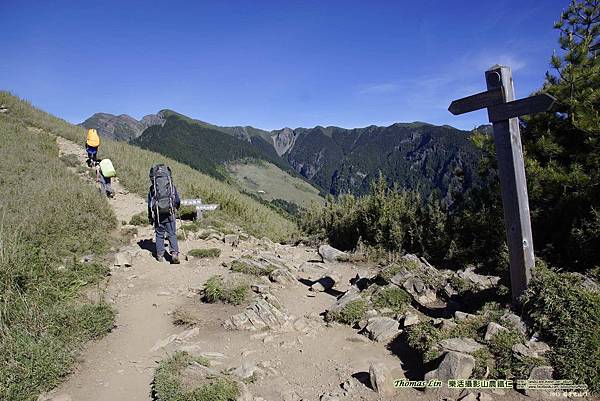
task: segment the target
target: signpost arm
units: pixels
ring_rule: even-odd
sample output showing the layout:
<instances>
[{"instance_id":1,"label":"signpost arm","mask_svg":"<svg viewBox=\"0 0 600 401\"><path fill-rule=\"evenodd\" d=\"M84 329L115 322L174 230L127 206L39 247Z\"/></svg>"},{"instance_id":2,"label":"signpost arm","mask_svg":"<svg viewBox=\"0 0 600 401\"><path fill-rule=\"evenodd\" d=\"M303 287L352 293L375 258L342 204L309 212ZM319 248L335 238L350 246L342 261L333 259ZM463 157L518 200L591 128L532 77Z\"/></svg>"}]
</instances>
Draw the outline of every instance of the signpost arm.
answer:
<instances>
[{"instance_id":1,"label":"signpost arm","mask_svg":"<svg viewBox=\"0 0 600 401\"><path fill-rule=\"evenodd\" d=\"M531 275L531 269L534 265L534 256L526 180L518 117L505 120L493 122L493 131L498 167L510 261L510 273L513 304L514 304L527 288ZM486 72L486 79L488 90L496 89L502 86L505 102L513 101L515 97L511 69L504 66L496 66ZM494 105L487 109L491 119Z\"/></svg>"}]
</instances>

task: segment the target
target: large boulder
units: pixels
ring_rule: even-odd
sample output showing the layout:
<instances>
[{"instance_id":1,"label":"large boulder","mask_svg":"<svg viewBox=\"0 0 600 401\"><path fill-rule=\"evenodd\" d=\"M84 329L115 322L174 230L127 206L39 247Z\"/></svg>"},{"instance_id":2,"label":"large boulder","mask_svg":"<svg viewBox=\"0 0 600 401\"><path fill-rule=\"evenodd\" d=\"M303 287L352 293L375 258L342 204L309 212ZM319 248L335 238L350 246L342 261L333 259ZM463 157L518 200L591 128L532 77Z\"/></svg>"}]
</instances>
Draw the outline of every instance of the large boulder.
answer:
<instances>
[{"instance_id":1,"label":"large boulder","mask_svg":"<svg viewBox=\"0 0 600 401\"><path fill-rule=\"evenodd\" d=\"M417 277L411 277L404 282L403 286L406 291L411 295L416 302L422 306L426 307L430 307L435 305L438 300L435 291L428 286L421 278Z\"/></svg>"},{"instance_id":2,"label":"large boulder","mask_svg":"<svg viewBox=\"0 0 600 401\"><path fill-rule=\"evenodd\" d=\"M331 245L322 245L318 248L318 252L322 259L327 262L340 262L349 260L349 255L346 253L330 246Z\"/></svg>"},{"instance_id":3,"label":"large boulder","mask_svg":"<svg viewBox=\"0 0 600 401\"><path fill-rule=\"evenodd\" d=\"M541 356L550 350L549 345L544 342L531 340L524 344L515 344L512 348L514 355L518 358L522 358L526 357L537 358Z\"/></svg>"},{"instance_id":4,"label":"large boulder","mask_svg":"<svg viewBox=\"0 0 600 401\"><path fill-rule=\"evenodd\" d=\"M554 371L552 366L535 366L531 371L529 376L529 380L552 380ZM532 396L537 398L548 399L552 397L549 391L539 390L530 390L526 388L523 393L528 396Z\"/></svg>"},{"instance_id":5,"label":"large boulder","mask_svg":"<svg viewBox=\"0 0 600 401\"><path fill-rule=\"evenodd\" d=\"M444 381L452 379L467 379L471 376L475 363L475 359L470 355L453 351L449 351L444 355L443 359L437 369L431 371L425 374L425 380L436 379Z\"/></svg>"},{"instance_id":6,"label":"large boulder","mask_svg":"<svg viewBox=\"0 0 600 401\"><path fill-rule=\"evenodd\" d=\"M368 334L369 338L375 341L380 342L387 342L391 340L401 333L401 330L399 328L399 323L397 320L387 317L374 317L367 320L367 324L364 331Z\"/></svg>"}]
</instances>

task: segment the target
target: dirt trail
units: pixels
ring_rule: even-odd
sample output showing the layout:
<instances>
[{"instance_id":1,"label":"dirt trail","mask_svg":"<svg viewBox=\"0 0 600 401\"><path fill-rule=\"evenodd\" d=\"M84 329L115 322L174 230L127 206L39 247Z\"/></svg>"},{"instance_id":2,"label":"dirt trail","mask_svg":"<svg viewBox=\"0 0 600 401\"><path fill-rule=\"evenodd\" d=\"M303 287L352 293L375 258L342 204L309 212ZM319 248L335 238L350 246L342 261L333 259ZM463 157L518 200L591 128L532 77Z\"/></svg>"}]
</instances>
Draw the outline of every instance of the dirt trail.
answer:
<instances>
[{"instance_id":1,"label":"dirt trail","mask_svg":"<svg viewBox=\"0 0 600 401\"><path fill-rule=\"evenodd\" d=\"M306 262L319 257L313 248L280 245L251 237L234 247L218 239L180 241L181 250L203 247L220 248L221 256L213 259L193 259L177 265L156 262L151 255L153 233L150 227L141 227L132 242L118 251L132 256L132 266L113 268L104 298L118 310L115 329L101 340L91 343L83 354L79 365L63 385L39 399L59 401L151 401L151 385L157 362L181 347L209 356L212 365L221 369L256 369L262 373L254 380L250 380L240 400L253 401L345 400L349 401L382 399L369 385L369 366L373 363L383 363L395 378L405 377L399 358L381 344L372 342L349 327L341 325L327 326L319 315L336 301L337 292L310 292L307 285L313 273L302 268ZM207 279L216 273L226 276L232 273L222 264L243 256L269 255L294 269L296 276L293 282L283 285L269 284L269 290L281 303L293 325L292 329L263 331L226 330L222 323L245 308L219 304L204 304L199 300L198 291ZM114 209L120 224L146 208L144 199L123 189L117 179L113 184L117 195L109 202ZM362 278L373 273L371 266L346 263L335 263L330 267L341 284L338 291L350 286L349 280L358 273ZM406 388L388 400L438 400L440 396ZM61 138L56 138L61 154L75 154L83 165L85 157L83 147ZM173 324L173 310L189 311L192 326L177 326ZM81 178L88 179L87 172Z\"/></svg>"}]
</instances>

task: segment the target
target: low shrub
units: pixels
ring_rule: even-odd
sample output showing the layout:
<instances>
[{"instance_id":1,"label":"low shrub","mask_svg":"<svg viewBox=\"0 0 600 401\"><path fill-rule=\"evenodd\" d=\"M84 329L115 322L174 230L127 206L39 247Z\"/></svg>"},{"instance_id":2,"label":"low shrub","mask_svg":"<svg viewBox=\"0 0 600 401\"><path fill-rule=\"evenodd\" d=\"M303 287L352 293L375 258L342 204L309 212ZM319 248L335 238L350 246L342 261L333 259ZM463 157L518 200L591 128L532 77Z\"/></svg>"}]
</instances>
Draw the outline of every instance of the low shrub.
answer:
<instances>
[{"instance_id":1,"label":"low shrub","mask_svg":"<svg viewBox=\"0 0 600 401\"><path fill-rule=\"evenodd\" d=\"M336 321L345 324L353 326L365 317L368 305L367 301L361 298L350 302L338 311L330 312L327 313L326 316L327 321Z\"/></svg>"},{"instance_id":2,"label":"low shrub","mask_svg":"<svg viewBox=\"0 0 600 401\"><path fill-rule=\"evenodd\" d=\"M130 225L139 226L149 225L148 216L147 212L140 212L134 215L133 215L129 223Z\"/></svg>"},{"instance_id":3,"label":"low shrub","mask_svg":"<svg viewBox=\"0 0 600 401\"><path fill-rule=\"evenodd\" d=\"M206 282L204 288L204 300L209 303L222 302L238 305L245 301L249 292L249 287L247 283L243 281L232 279L225 281L222 276L216 275L209 278Z\"/></svg>"},{"instance_id":4,"label":"low shrub","mask_svg":"<svg viewBox=\"0 0 600 401\"><path fill-rule=\"evenodd\" d=\"M232 271L251 275L260 276L267 276L277 269L275 265L269 264L263 268L257 265L243 261L238 259L231 262L230 267Z\"/></svg>"},{"instance_id":5,"label":"low shrub","mask_svg":"<svg viewBox=\"0 0 600 401\"><path fill-rule=\"evenodd\" d=\"M188 255L191 256L199 258L215 258L220 256L221 252L221 250L217 248L196 248L198 249L193 249L188 252Z\"/></svg>"},{"instance_id":6,"label":"low shrub","mask_svg":"<svg viewBox=\"0 0 600 401\"><path fill-rule=\"evenodd\" d=\"M548 357L558 377L585 383L595 393L600 393L600 294L588 290L581 285L580 278L572 274L556 272L541 265L535 268L532 281L524 298L524 310L532 321L535 328L553 348Z\"/></svg>"},{"instance_id":7,"label":"low shrub","mask_svg":"<svg viewBox=\"0 0 600 401\"><path fill-rule=\"evenodd\" d=\"M374 306L379 309L388 308L392 310L396 314L404 312L411 301L411 296L404 290L395 286L381 288L375 292L371 298Z\"/></svg>"}]
</instances>

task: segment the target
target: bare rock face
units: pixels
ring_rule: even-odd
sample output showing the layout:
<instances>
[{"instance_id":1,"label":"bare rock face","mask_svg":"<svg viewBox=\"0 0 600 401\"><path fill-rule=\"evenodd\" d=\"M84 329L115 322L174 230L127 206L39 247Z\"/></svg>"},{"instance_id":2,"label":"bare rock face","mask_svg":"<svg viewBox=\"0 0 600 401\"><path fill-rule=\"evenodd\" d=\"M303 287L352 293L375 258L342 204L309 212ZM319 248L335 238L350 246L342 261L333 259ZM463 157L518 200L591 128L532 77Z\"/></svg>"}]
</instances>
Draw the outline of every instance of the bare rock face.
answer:
<instances>
[{"instance_id":1,"label":"bare rock face","mask_svg":"<svg viewBox=\"0 0 600 401\"><path fill-rule=\"evenodd\" d=\"M331 245L321 245L318 249L319 254L325 262L335 262L346 261L350 258L348 254L330 246Z\"/></svg>"},{"instance_id":2,"label":"bare rock face","mask_svg":"<svg viewBox=\"0 0 600 401\"><path fill-rule=\"evenodd\" d=\"M269 278L272 282L277 283L283 285L296 285L297 281L293 274L286 268L278 268L269 274Z\"/></svg>"},{"instance_id":3,"label":"bare rock face","mask_svg":"<svg viewBox=\"0 0 600 401\"><path fill-rule=\"evenodd\" d=\"M361 298L360 291L355 287L351 287L348 291L335 302L328 310L328 312L338 312L348 304L352 302Z\"/></svg>"},{"instance_id":4,"label":"bare rock face","mask_svg":"<svg viewBox=\"0 0 600 401\"><path fill-rule=\"evenodd\" d=\"M438 300L436 294L436 292L432 289L419 278L417 277L412 277L404 282L403 286L409 294L411 294L414 300L421 305L425 307L429 307L436 304Z\"/></svg>"},{"instance_id":5,"label":"bare rock face","mask_svg":"<svg viewBox=\"0 0 600 401\"><path fill-rule=\"evenodd\" d=\"M554 371L551 366L538 366L533 368L529 376L529 380L552 380ZM547 391L533 390L525 389L524 394L528 396L532 396L536 398L548 399L551 398L549 392Z\"/></svg>"},{"instance_id":6,"label":"bare rock face","mask_svg":"<svg viewBox=\"0 0 600 401\"><path fill-rule=\"evenodd\" d=\"M475 269L472 267L468 268L458 272L458 276L463 279L466 280L481 289L489 288L498 284L500 277L495 276L491 276L481 275L474 272Z\"/></svg>"},{"instance_id":7,"label":"bare rock face","mask_svg":"<svg viewBox=\"0 0 600 401\"><path fill-rule=\"evenodd\" d=\"M262 294L258 296L253 303L246 308L246 310L233 316L224 322L224 327L228 329L243 330L248 330L253 331L267 329L280 329L288 320L287 314L283 311L283 307L277 298L270 294Z\"/></svg>"},{"instance_id":8,"label":"bare rock face","mask_svg":"<svg viewBox=\"0 0 600 401\"><path fill-rule=\"evenodd\" d=\"M379 342L387 342L391 340L401 333L401 330L399 328L399 323L397 320L387 317L374 317L367 320L367 325L365 331L372 340Z\"/></svg>"},{"instance_id":9,"label":"bare rock face","mask_svg":"<svg viewBox=\"0 0 600 401\"><path fill-rule=\"evenodd\" d=\"M434 379L444 380L455 379L467 379L471 376L475 363L475 359L470 355L453 351L448 351L437 369L429 372L425 375L425 380Z\"/></svg>"},{"instance_id":10,"label":"bare rock face","mask_svg":"<svg viewBox=\"0 0 600 401\"><path fill-rule=\"evenodd\" d=\"M539 357L550 350L549 345L543 342L531 340L524 344L515 344L512 348L513 354L519 358L526 357Z\"/></svg>"},{"instance_id":11,"label":"bare rock face","mask_svg":"<svg viewBox=\"0 0 600 401\"><path fill-rule=\"evenodd\" d=\"M286 127L286 128L275 132L275 135L272 136L273 141L273 145L278 155L281 156L291 149L295 143L296 135L292 129Z\"/></svg>"}]
</instances>

